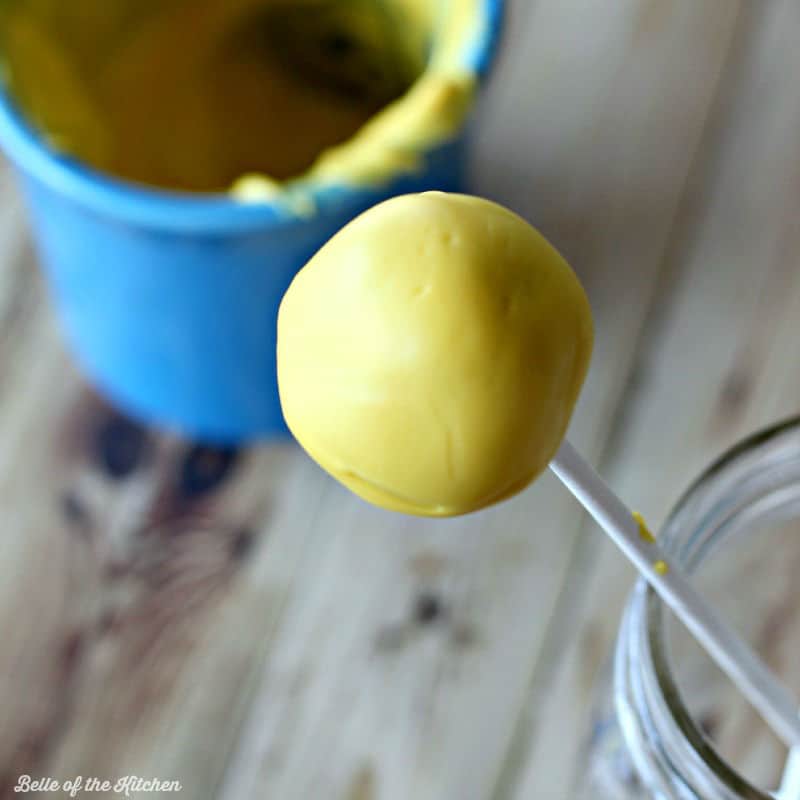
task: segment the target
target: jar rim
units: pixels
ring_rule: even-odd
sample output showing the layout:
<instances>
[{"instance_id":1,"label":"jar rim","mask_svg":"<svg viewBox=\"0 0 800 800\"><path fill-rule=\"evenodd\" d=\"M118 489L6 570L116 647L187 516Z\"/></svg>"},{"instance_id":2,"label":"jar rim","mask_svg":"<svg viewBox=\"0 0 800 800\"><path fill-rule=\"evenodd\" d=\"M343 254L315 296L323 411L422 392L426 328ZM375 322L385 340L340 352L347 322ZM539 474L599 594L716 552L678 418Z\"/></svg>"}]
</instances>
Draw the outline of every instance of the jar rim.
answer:
<instances>
[{"instance_id":1,"label":"jar rim","mask_svg":"<svg viewBox=\"0 0 800 800\"><path fill-rule=\"evenodd\" d=\"M722 757L694 719L687 706L673 674L665 635L666 605L648 584L642 595L644 610L642 617L646 633L641 644L647 649L648 663L652 668L655 679L655 688L678 732L688 746L721 783L725 788L748 800L771 800L775 796L755 786ZM663 530L669 529L710 484L735 466L743 458L789 433L796 433L800 428L800 415L795 415L751 434L729 448L718 457L689 485L676 502L663 526Z\"/></svg>"}]
</instances>

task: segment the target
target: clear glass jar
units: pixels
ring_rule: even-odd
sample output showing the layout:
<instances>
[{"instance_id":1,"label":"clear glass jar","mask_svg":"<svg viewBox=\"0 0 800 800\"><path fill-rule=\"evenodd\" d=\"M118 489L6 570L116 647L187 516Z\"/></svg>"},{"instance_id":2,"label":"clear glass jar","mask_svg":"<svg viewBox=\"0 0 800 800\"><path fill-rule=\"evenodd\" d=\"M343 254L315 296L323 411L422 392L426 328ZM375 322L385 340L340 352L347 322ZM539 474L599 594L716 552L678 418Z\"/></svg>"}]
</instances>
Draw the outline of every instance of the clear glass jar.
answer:
<instances>
[{"instance_id":1,"label":"clear glass jar","mask_svg":"<svg viewBox=\"0 0 800 800\"><path fill-rule=\"evenodd\" d=\"M789 794L779 792L787 751L723 675L680 626L649 587L640 581L627 601L612 665L599 683L586 755L588 767L581 788L572 796L592 799L731 800L783 797L790 800ZM713 602L796 694L800 688L800 416L749 438L722 457L695 482L672 512L658 537L661 544L691 575L704 595Z\"/></svg>"}]
</instances>

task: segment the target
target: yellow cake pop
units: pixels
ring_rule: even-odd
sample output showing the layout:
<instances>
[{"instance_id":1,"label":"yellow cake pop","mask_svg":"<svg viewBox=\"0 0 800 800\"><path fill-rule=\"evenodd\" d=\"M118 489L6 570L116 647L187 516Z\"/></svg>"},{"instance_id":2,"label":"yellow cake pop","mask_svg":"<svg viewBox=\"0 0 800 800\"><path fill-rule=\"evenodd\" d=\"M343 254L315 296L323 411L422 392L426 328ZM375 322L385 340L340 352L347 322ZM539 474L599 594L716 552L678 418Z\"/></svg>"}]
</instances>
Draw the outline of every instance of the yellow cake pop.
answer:
<instances>
[{"instance_id":1,"label":"yellow cake pop","mask_svg":"<svg viewBox=\"0 0 800 800\"><path fill-rule=\"evenodd\" d=\"M431 192L394 198L367 211L336 234L295 277L282 302L278 322L278 379L282 406L288 426L304 449L325 469L363 499L392 510L427 516L451 516L476 511L522 490L546 468L562 441L588 368L593 338L590 306L578 279L558 252L527 222L498 204L471 196Z\"/></svg>"}]
</instances>

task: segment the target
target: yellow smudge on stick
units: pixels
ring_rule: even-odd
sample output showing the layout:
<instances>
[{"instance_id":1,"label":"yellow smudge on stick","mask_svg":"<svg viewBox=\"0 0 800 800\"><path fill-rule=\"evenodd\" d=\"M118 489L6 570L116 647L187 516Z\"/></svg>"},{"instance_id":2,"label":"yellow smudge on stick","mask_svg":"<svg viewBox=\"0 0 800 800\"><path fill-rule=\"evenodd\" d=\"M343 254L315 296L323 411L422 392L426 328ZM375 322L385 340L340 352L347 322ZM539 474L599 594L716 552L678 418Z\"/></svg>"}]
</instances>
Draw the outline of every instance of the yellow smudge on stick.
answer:
<instances>
[{"instance_id":1,"label":"yellow smudge on stick","mask_svg":"<svg viewBox=\"0 0 800 800\"><path fill-rule=\"evenodd\" d=\"M656 573L662 576L666 575L669 571L669 566L664 560L659 560L654 563L653 567Z\"/></svg>"},{"instance_id":2,"label":"yellow smudge on stick","mask_svg":"<svg viewBox=\"0 0 800 800\"><path fill-rule=\"evenodd\" d=\"M649 543L655 543L656 541L655 537L648 527L642 515L638 512L634 511L632 515L637 523L639 530L639 534L641 538Z\"/></svg>"}]
</instances>

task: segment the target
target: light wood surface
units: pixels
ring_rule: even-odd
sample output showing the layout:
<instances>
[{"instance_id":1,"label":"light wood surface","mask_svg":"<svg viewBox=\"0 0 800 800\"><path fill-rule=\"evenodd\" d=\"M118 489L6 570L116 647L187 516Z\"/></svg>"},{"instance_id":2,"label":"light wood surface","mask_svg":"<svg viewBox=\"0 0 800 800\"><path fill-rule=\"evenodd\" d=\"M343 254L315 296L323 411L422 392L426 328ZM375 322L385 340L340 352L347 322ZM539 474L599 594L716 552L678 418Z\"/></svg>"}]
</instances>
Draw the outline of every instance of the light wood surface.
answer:
<instances>
[{"instance_id":1,"label":"light wood surface","mask_svg":"<svg viewBox=\"0 0 800 800\"><path fill-rule=\"evenodd\" d=\"M11 797L18 774L117 777L130 774L182 781L184 798L230 800L568 800L583 772L592 688L607 658L632 576L625 563L549 474L519 498L469 518L440 522L408 519L369 508L332 482L293 446L264 447L234 454L199 450L173 437L147 432L122 420L82 383L60 341L8 171L0 176L0 490L4 519L0 578L0 797ZM677 496L705 463L747 432L798 409L800 138L800 7L793 0L753 3L734 0L515 0L510 10L503 50L479 113L474 162L475 189L525 214L564 252L587 285L596 315L598 349L570 436L626 499L658 525ZM738 758L771 777L780 766L774 751L751 751L737 729Z\"/></svg>"}]
</instances>

